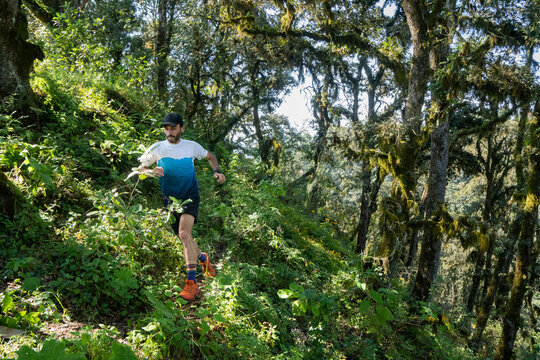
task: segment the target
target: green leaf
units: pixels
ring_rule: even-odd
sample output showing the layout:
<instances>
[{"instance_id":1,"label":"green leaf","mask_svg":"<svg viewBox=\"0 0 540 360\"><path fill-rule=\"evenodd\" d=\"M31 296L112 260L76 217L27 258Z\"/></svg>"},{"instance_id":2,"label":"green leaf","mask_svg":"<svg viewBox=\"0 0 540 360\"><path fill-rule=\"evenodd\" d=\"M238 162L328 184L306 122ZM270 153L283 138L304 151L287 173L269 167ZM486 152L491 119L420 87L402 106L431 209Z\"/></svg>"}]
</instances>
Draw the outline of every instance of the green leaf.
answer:
<instances>
[{"instance_id":1,"label":"green leaf","mask_svg":"<svg viewBox=\"0 0 540 360\"><path fill-rule=\"evenodd\" d=\"M141 328L144 330L148 332L151 332L159 327L157 325L156 323L151 323L146 326Z\"/></svg>"},{"instance_id":2,"label":"green leaf","mask_svg":"<svg viewBox=\"0 0 540 360\"><path fill-rule=\"evenodd\" d=\"M24 319L28 321L28 322L32 324L36 324L39 323L40 319L39 318L39 312L31 312L25 315L24 314Z\"/></svg>"},{"instance_id":3,"label":"green leaf","mask_svg":"<svg viewBox=\"0 0 540 360\"><path fill-rule=\"evenodd\" d=\"M215 314L213 317L215 321L223 323L227 321L226 320L224 316L220 314Z\"/></svg>"},{"instance_id":4,"label":"green leaf","mask_svg":"<svg viewBox=\"0 0 540 360\"><path fill-rule=\"evenodd\" d=\"M304 292L304 288L300 285L296 285L295 283L291 283L289 287L292 290L296 292L302 293Z\"/></svg>"},{"instance_id":5,"label":"green leaf","mask_svg":"<svg viewBox=\"0 0 540 360\"><path fill-rule=\"evenodd\" d=\"M371 298L378 304L382 304L382 295L380 293L373 289L370 289L369 293Z\"/></svg>"},{"instance_id":6,"label":"green leaf","mask_svg":"<svg viewBox=\"0 0 540 360\"><path fill-rule=\"evenodd\" d=\"M41 350L37 352L32 349L26 345L21 347L16 353L18 354L18 360L49 360L53 359L58 360L85 360L86 358L83 354L79 353L71 353L67 354L65 351L65 344L56 340L52 339L43 342L39 348L41 348Z\"/></svg>"},{"instance_id":7,"label":"green leaf","mask_svg":"<svg viewBox=\"0 0 540 360\"><path fill-rule=\"evenodd\" d=\"M128 269L124 268L117 270L114 273L115 281L117 285L124 289L136 289L138 286L137 281L133 276L132 272Z\"/></svg>"},{"instance_id":8,"label":"green leaf","mask_svg":"<svg viewBox=\"0 0 540 360\"><path fill-rule=\"evenodd\" d=\"M171 319L175 319L175 313L170 309L162 302L156 298L154 296L151 292L147 291L144 292L150 302L156 311L161 314L166 318Z\"/></svg>"},{"instance_id":9,"label":"green leaf","mask_svg":"<svg viewBox=\"0 0 540 360\"><path fill-rule=\"evenodd\" d=\"M369 300L370 299L364 299L360 304L358 308L360 312L364 313L364 314L368 312L369 309L371 304Z\"/></svg>"},{"instance_id":10,"label":"green leaf","mask_svg":"<svg viewBox=\"0 0 540 360\"><path fill-rule=\"evenodd\" d=\"M222 286L231 286L233 283L233 279L232 277L228 275L224 275L224 276L219 277L219 285Z\"/></svg>"},{"instance_id":11,"label":"green leaf","mask_svg":"<svg viewBox=\"0 0 540 360\"><path fill-rule=\"evenodd\" d=\"M38 176L39 178L46 186L51 187L53 186L53 182L51 176L52 172L50 168L40 163L36 159L32 158L27 158L29 166L29 167L33 169Z\"/></svg>"},{"instance_id":12,"label":"green leaf","mask_svg":"<svg viewBox=\"0 0 540 360\"><path fill-rule=\"evenodd\" d=\"M127 345L121 344L115 341L112 345L111 347L112 355L110 358L112 360L135 360L139 359L137 357L131 348Z\"/></svg>"},{"instance_id":13,"label":"green leaf","mask_svg":"<svg viewBox=\"0 0 540 360\"><path fill-rule=\"evenodd\" d=\"M363 291L367 291L367 284L365 283L360 283L359 286Z\"/></svg>"},{"instance_id":14,"label":"green leaf","mask_svg":"<svg viewBox=\"0 0 540 360\"><path fill-rule=\"evenodd\" d=\"M9 293L6 293L2 302L2 312L6 315L8 311L15 307L15 305L11 296Z\"/></svg>"},{"instance_id":15,"label":"green leaf","mask_svg":"<svg viewBox=\"0 0 540 360\"><path fill-rule=\"evenodd\" d=\"M201 319L201 331L200 335L201 337L203 336L211 330L210 326L207 323L204 319Z\"/></svg>"},{"instance_id":16,"label":"green leaf","mask_svg":"<svg viewBox=\"0 0 540 360\"><path fill-rule=\"evenodd\" d=\"M306 301L296 300L294 300L292 306L293 314L298 315L304 315L307 311L308 306Z\"/></svg>"},{"instance_id":17,"label":"green leaf","mask_svg":"<svg viewBox=\"0 0 540 360\"><path fill-rule=\"evenodd\" d=\"M279 297L285 299L285 298L289 298L293 296L294 296L294 292L292 290L286 289L280 289L277 293Z\"/></svg>"},{"instance_id":18,"label":"green leaf","mask_svg":"<svg viewBox=\"0 0 540 360\"><path fill-rule=\"evenodd\" d=\"M29 277L25 279L24 280L21 285L22 289L29 292L36 290L41 284L40 279L36 277Z\"/></svg>"},{"instance_id":19,"label":"green leaf","mask_svg":"<svg viewBox=\"0 0 540 360\"><path fill-rule=\"evenodd\" d=\"M311 306L310 307L313 314L313 315L318 316L319 316L320 312L320 304L311 304Z\"/></svg>"},{"instance_id":20,"label":"green leaf","mask_svg":"<svg viewBox=\"0 0 540 360\"><path fill-rule=\"evenodd\" d=\"M376 308L376 316L377 322L383 325L388 321L390 321L394 320L394 317L391 311L386 307L381 305L377 305Z\"/></svg>"}]
</instances>

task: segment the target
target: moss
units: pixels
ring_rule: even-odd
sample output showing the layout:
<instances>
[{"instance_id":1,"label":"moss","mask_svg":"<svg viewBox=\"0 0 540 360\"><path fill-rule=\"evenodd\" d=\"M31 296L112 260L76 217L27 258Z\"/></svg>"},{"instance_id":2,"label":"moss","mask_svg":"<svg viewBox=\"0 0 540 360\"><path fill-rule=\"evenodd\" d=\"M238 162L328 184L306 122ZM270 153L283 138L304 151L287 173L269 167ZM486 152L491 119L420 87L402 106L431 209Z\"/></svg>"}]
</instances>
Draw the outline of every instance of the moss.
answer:
<instances>
[{"instance_id":1,"label":"moss","mask_svg":"<svg viewBox=\"0 0 540 360\"><path fill-rule=\"evenodd\" d=\"M0 213L8 216L12 221L16 212L17 204L21 202L21 196L18 190L7 177L3 172L0 172Z\"/></svg>"}]
</instances>

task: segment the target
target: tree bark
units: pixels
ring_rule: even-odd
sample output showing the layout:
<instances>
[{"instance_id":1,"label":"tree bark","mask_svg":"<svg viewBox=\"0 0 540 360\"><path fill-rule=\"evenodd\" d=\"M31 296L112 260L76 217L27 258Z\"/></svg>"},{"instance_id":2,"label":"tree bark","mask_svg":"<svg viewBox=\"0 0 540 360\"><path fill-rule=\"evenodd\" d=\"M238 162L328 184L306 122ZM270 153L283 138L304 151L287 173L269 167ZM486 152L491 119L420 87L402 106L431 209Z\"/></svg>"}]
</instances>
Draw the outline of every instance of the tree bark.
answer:
<instances>
[{"instance_id":1,"label":"tree bark","mask_svg":"<svg viewBox=\"0 0 540 360\"><path fill-rule=\"evenodd\" d=\"M372 209L376 209L376 202L381 183L378 168L376 172L376 178L374 182L372 180L372 171L368 156L364 156L362 167L362 189L360 213L360 217L355 251L359 254L363 253L366 249L367 237L371 221L371 217L373 213ZM373 132L370 128L376 120L375 103L376 91L384 74L384 68L381 66L374 76L367 62L362 60L361 65L364 69L368 83L367 100L368 98L368 114L367 121L368 129L365 137L366 141L365 147L369 148L373 148ZM358 111L359 91L358 80L354 84L354 96L353 111ZM357 114L353 114L353 122L358 120Z\"/></svg>"},{"instance_id":2,"label":"tree bark","mask_svg":"<svg viewBox=\"0 0 540 360\"><path fill-rule=\"evenodd\" d=\"M18 96L16 108L22 108L26 107L32 103L33 95L29 81L29 76L35 59L43 59L44 55L40 47L27 41L29 36L27 19L22 10L20 0L0 0L0 105L6 103L12 95Z\"/></svg>"},{"instance_id":3,"label":"tree bark","mask_svg":"<svg viewBox=\"0 0 540 360\"><path fill-rule=\"evenodd\" d=\"M362 164L362 189L360 209L360 218L358 226L357 240L356 245L355 251L359 254L363 254L366 247L367 239L367 233L368 233L371 215L369 211L369 195L371 184L371 171L369 166L365 158Z\"/></svg>"},{"instance_id":4,"label":"tree bark","mask_svg":"<svg viewBox=\"0 0 540 360\"><path fill-rule=\"evenodd\" d=\"M479 289L485 262L485 254L478 250L477 251L477 255L474 272L471 281L471 286L469 290L469 294L467 300L467 310L472 313L477 296L478 290Z\"/></svg>"},{"instance_id":5,"label":"tree bark","mask_svg":"<svg viewBox=\"0 0 540 360\"><path fill-rule=\"evenodd\" d=\"M417 181L416 168L419 149L419 142L422 119L422 110L427 87L427 83L430 76L428 28L424 16L427 12L424 8L421 1L415 0L403 0L401 5L405 14L412 41L412 56L410 69L408 77L407 96L403 117L404 129L402 138L396 140L395 158L392 162L394 179L395 184L391 203L395 204L396 209L388 209L398 215L399 222L407 224L410 217L410 205L414 200L414 193ZM404 233L394 233L391 226L384 226L381 243L376 253L378 256L389 257L390 269L394 269L401 256L403 245L396 241L404 238L409 229L405 229Z\"/></svg>"},{"instance_id":6,"label":"tree bark","mask_svg":"<svg viewBox=\"0 0 540 360\"><path fill-rule=\"evenodd\" d=\"M536 282L538 277L538 266L534 260L531 265L531 269L529 279L529 288L526 295L525 300L527 308L529 312L529 327L530 331L529 336L529 351L533 354L535 351L535 337L532 332L536 331L538 320L538 311L537 307L533 302L533 298L536 291L538 291ZM536 234L536 242L537 244L534 248L533 259L536 259L538 255L538 244L540 240L539 235L540 230L538 230Z\"/></svg>"},{"instance_id":7,"label":"tree bark","mask_svg":"<svg viewBox=\"0 0 540 360\"><path fill-rule=\"evenodd\" d=\"M307 206L310 210L316 208L319 200L319 187L317 174L320 163L322 159L323 152L326 146L326 136L331 123L331 120L328 109L329 101L328 93L330 85L330 76L327 74L324 79L323 85L320 87L315 95L313 113L318 125L317 134L315 141L315 150L312 158L314 169L313 175L307 186Z\"/></svg>"},{"instance_id":8,"label":"tree bark","mask_svg":"<svg viewBox=\"0 0 540 360\"><path fill-rule=\"evenodd\" d=\"M431 141L431 159L425 208L426 212L426 219L437 221L439 218L438 214L445 199L448 158L448 139L449 123L445 115L438 127L433 130ZM418 270L412 294L416 298L424 301L429 298L430 291L432 284L438 273L443 234L436 230L434 226L427 226L424 229L424 234L419 261Z\"/></svg>"},{"instance_id":9,"label":"tree bark","mask_svg":"<svg viewBox=\"0 0 540 360\"><path fill-rule=\"evenodd\" d=\"M446 191L449 144L449 118L451 114L451 108L448 100L453 94L447 93L448 89L440 89L433 94L433 101L430 119L435 126L431 136L431 153L430 166L427 185L427 192L424 206L426 223L424 227L422 243L417 273L412 292L414 298L425 301L429 299L431 288L439 270L443 233L440 232L435 224L441 220ZM451 28L452 24L437 21L436 23L446 29L431 48L431 68L436 71L447 61L450 49L451 36L453 32ZM455 8L455 1L446 3L446 10L450 12ZM433 16L440 17L437 11ZM438 80L452 80L447 78L442 78Z\"/></svg>"},{"instance_id":10,"label":"tree bark","mask_svg":"<svg viewBox=\"0 0 540 360\"><path fill-rule=\"evenodd\" d=\"M514 220L510 226L509 239L502 248L496 262L495 268L490 278L486 293L478 310L478 314L471 338L471 348L475 351L478 349L479 343L488 321L494 301L503 280L504 269L507 262L507 258L508 256L512 257L514 245L518 237L521 223L521 218L519 217Z\"/></svg>"},{"instance_id":11,"label":"tree bark","mask_svg":"<svg viewBox=\"0 0 540 360\"><path fill-rule=\"evenodd\" d=\"M156 89L160 99L167 100L169 72L169 66L168 59L171 49L171 43L172 31L174 8L176 4L176 0L158 0L158 19L156 39L155 49L157 70L156 77Z\"/></svg>"},{"instance_id":12,"label":"tree bark","mask_svg":"<svg viewBox=\"0 0 540 360\"><path fill-rule=\"evenodd\" d=\"M539 120L540 118L540 100L537 100L529 124L528 166L527 193L523 204L524 214L520 238L518 241L518 252L515 264L514 277L510 297L506 307L506 311L503 317L503 329L494 360L511 359L517 332L519 328L519 322L521 309L527 287L528 279L532 267L535 263L536 259L533 250L533 244L536 224L538 216L538 208L540 205L540 132Z\"/></svg>"},{"instance_id":13,"label":"tree bark","mask_svg":"<svg viewBox=\"0 0 540 360\"><path fill-rule=\"evenodd\" d=\"M0 172L0 215L5 215L8 219L13 220L16 212L18 196L15 186L11 183L6 175L2 172Z\"/></svg>"}]
</instances>

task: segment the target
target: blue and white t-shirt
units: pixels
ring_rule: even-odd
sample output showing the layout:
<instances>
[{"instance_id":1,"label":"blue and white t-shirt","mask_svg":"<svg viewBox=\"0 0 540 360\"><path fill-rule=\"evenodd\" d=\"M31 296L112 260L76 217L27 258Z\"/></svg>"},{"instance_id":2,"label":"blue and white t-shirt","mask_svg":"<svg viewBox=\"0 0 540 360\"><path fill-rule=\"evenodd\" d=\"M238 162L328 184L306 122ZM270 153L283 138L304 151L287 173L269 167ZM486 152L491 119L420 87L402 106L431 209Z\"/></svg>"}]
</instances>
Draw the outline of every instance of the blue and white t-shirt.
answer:
<instances>
[{"instance_id":1,"label":"blue and white t-shirt","mask_svg":"<svg viewBox=\"0 0 540 360\"><path fill-rule=\"evenodd\" d=\"M142 166L148 167L157 162L157 166L164 168L164 175L159 179L161 188L162 194L166 196L171 196L180 199L192 199L200 197L198 185L195 175L194 160L195 158L199 160L206 157L208 153L202 146L193 141L181 139L179 143L173 144L165 140L154 144L139 158Z\"/></svg>"}]
</instances>

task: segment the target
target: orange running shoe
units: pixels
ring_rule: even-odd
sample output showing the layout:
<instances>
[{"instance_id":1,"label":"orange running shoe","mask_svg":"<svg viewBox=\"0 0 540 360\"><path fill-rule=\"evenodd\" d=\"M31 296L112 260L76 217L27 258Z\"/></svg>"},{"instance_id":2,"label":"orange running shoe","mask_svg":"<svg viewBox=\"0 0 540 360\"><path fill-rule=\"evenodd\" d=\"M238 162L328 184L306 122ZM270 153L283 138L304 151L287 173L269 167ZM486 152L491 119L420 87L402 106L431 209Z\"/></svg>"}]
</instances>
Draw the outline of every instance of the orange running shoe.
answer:
<instances>
[{"instance_id":1,"label":"orange running shoe","mask_svg":"<svg viewBox=\"0 0 540 360\"><path fill-rule=\"evenodd\" d=\"M182 291L179 295L185 300L187 301L191 301L198 295L199 291L199 287L197 283L196 283L192 280L186 280L184 289Z\"/></svg>"},{"instance_id":2,"label":"orange running shoe","mask_svg":"<svg viewBox=\"0 0 540 360\"><path fill-rule=\"evenodd\" d=\"M216 272L212 265L210 263L208 254L203 252L202 254L205 256L206 260L205 262L201 262L201 264L203 271L204 275L211 278L215 278L216 274Z\"/></svg>"}]
</instances>

